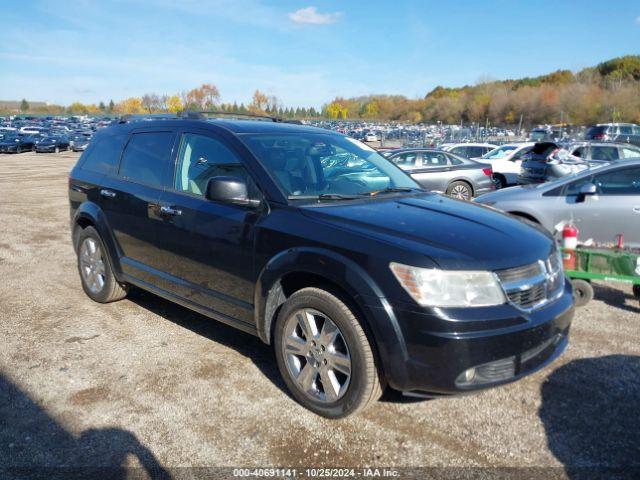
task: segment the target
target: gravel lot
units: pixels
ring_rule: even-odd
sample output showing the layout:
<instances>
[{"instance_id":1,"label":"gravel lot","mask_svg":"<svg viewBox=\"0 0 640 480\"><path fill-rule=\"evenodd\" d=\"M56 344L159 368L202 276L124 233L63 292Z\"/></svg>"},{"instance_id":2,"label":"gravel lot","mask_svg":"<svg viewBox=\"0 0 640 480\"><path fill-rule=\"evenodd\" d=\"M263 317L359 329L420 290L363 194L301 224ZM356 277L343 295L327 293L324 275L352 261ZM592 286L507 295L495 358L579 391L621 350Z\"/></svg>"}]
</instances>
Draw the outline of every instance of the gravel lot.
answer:
<instances>
[{"instance_id":1,"label":"gravel lot","mask_svg":"<svg viewBox=\"0 0 640 480\"><path fill-rule=\"evenodd\" d=\"M296 405L286 394L269 347L252 337L146 293L135 292L129 299L109 305L94 304L81 290L69 233L66 177L78 154L75 153L0 155L0 433L0 478L4 467L145 467L154 477L185 477L197 471L179 467L363 467L555 467L537 471L542 477L579 477L582 467L640 467L640 309L628 286L598 286L595 301L577 312L568 351L554 365L517 383L470 396L432 401L410 401L392 393L363 414L343 421L327 421ZM143 469L125 470L109 470L115 478L143 474ZM435 470L441 478L454 469ZM14 476L41 471L13 471Z\"/></svg>"}]
</instances>

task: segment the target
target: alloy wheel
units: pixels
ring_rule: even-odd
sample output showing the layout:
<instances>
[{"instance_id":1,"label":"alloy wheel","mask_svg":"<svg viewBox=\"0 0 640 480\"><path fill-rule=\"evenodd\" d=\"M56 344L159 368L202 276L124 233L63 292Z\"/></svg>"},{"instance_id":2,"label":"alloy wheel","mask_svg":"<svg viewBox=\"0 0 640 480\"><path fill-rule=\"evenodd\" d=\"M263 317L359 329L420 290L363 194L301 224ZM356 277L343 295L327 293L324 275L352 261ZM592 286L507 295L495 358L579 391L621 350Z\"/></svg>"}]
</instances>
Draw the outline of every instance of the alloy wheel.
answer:
<instances>
[{"instance_id":1,"label":"alloy wheel","mask_svg":"<svg viewBox=\"0 0 640 480\"><path fill-rule=\"evenodd\" d=\"M91 292L95 294L101 292L105 284L105 266L100 246L94 238L89 237L84 240L81 245L79 254L80 258L80 269L83 280Z\"/></svg>"},{"instance_id":2,"label":"alloy wheel","mask_svg":"<svg viewBox=\"0 0 640 480\"><path fill-rule=\"evenodd\" d=\"M347 390L351 379L351 357L342 333L335 323L327 316L318 311L310 309L302 309L297 311L287 319L284 329L284 336L282 344L282 351L288 371L298 388L307 396L314 400L326 403L332 403L343 397Z\"/></svg>"},{"instance_id":3,"label":"alloy wheel","mask_svg":"<svg viewBox=\"0 0 640 480\"><path fill-rule=\"evenodd\" d=\"M470 193L469 188L464 185L455 185L451 191L451 196L461 199L465 200L469 200L471 196Z\"/></svg>"}]
</instances>

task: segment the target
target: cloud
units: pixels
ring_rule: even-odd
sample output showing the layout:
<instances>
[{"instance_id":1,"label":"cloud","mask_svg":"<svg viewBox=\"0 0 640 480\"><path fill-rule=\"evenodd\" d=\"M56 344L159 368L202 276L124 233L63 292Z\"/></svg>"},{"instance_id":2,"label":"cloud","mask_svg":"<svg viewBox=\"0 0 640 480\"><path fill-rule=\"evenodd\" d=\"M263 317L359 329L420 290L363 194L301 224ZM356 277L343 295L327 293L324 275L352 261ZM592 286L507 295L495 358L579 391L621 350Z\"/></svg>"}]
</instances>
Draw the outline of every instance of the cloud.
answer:
<instances>
[{"instance_id":1,"label":"cloud","mask_svg":"<svg viewBox=\"0 0 640 480\"><path fill-rule=\"evenodd\" d=\"M312 6L309 6L288 14L289 19L293 22L299 24L304 24L321 25L334 23L339 19L342 14L340 12L328 13L319 13L316 7Z\"/></svg>"},{"instance_id":2,"label":"cloud","mask_svg":"<svg viewBox=\"0 0 640 480\"><path fill-rule=\"evenodd\" d=\"M635 23L639 25L640 25L640 16L638 16L637 18L636 16Z\"/></svg>"}]
</instances>

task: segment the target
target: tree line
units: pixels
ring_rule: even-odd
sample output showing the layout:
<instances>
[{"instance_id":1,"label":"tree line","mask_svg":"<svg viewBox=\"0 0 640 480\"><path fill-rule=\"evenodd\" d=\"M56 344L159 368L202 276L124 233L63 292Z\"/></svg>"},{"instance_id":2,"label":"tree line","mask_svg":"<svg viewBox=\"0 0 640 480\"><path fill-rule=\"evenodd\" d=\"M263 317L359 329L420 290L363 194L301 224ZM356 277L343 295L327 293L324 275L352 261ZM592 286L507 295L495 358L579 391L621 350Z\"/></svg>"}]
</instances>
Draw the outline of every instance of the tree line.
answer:
<instances>
[{"instance_id":1,"label":"tree line","mask_svg":"<svg viewBox=\"0 0 640 480\"><path fill-rule=\"evenodd\" d=\"M419 99L409 99L403 96L375 95L351 98L338 97L323 107L324 116L334 119L352 119L356 118L434 123L440 121L446 124L473 123L500 125L513 125L522 123L526 125L563 123L581 125L603 122L631 122L640 123L640 56L626 56L607 61L575 73L568 70L561 70L542 76L500 81L480 81L475 85L456 88L437 87Z\"/></svg>"},{"instance_id":2,"label":"tree line","mask_svg":"<svg viewBox=\"0 0 640 480\"><path fill-rule=\"evenodd\" d=\"M421 98L411 99L401 95L372 95L348 98L337 97L317 110L313 107L285 107L277 97L255 90L250 104L221 102L220 92L214 84L206 83L190 90L171 95L150 93L113 102L94 104L73 103L67 107L55 105L31 109L26 99L21 102L20 108L22 112L57 114L134 114L215 110L276 116L284 118L315 119L350 119L442 123L446 124L471 123L498 125L561 123L580 125L602 122L640 122L640 56L632 55L613 59L575 73L568 70L561 70L536 77L496 81L483 80L472 86L453 88L438 86Z\"/></svg>"}]
</instances>

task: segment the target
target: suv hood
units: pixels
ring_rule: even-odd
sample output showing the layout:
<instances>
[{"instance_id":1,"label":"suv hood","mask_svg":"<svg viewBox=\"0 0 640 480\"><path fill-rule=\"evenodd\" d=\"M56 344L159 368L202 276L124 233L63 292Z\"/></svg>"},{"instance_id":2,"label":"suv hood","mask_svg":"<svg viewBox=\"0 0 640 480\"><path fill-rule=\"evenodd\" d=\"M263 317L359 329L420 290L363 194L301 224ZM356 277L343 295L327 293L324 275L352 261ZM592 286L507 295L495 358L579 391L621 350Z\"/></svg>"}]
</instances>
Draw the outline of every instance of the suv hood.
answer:
<instances>
[{"instance_id":1,"label":"suv hood","mask_svg":"<svg viewBox=\"0 0 640 480\"><path fill-rule=\"evenodd\" d=\"M529 264L549 256L553 247L553 239L541 230L512 217L483 206L435 194L417 195L332 204L300 208L303 214L325 223L350 230L428 257L443 268L452 269L467 269L496 270Z\"/></svg>"}]
</instances>

